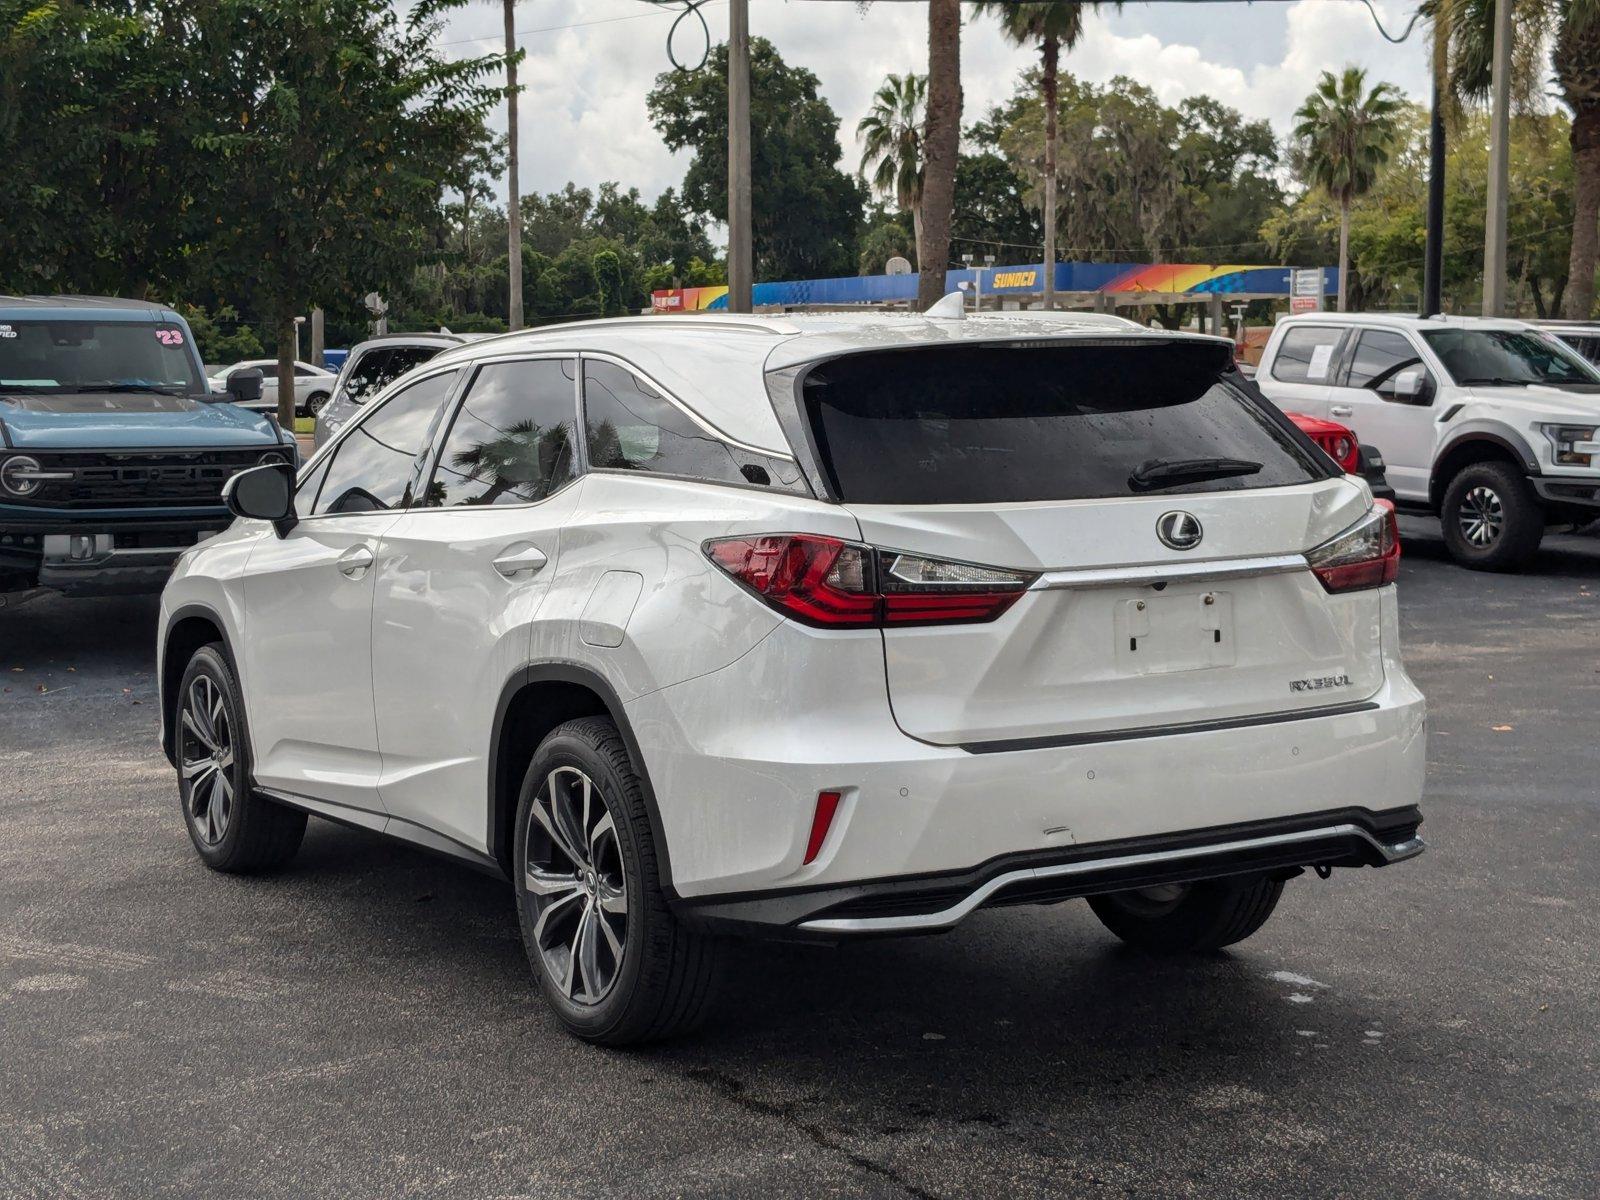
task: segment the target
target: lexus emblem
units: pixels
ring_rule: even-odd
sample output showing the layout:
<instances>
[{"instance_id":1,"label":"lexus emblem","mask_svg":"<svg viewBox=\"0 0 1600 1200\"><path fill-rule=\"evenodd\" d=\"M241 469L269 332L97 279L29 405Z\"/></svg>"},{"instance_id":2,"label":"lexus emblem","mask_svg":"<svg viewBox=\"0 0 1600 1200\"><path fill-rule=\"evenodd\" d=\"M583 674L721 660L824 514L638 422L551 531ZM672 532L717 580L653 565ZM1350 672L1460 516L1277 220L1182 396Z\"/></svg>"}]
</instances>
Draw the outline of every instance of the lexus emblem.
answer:
<instances>
[{"instance_id":1,"label":"lexus emblem","mask_svg":"<svg viewBox=\"0 0 1600 1200\"><path fill-rule=\"evenodd\" d=\"M1157 536L1162 543L1173 550L1182 551L1192 550L1199 545L1203 537L1203 529L1199 520L1191 513L1175 509L1159 516L1156 526Z\"/></svg>"}]
</instances>

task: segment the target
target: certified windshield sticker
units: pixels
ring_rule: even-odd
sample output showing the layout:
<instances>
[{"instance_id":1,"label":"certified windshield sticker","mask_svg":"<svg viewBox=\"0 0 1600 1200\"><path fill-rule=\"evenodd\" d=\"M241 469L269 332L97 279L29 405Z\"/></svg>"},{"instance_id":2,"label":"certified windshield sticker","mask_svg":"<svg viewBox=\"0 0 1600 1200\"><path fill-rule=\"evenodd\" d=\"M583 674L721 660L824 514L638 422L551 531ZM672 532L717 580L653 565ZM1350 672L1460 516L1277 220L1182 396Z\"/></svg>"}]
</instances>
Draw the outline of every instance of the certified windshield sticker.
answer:
<instances>
[{"instance_id":1,"label":"certified windshield sticker","mask_svg":"<svg viewBox=\"0 0 1600 1200\"><path fill-rule=\"evenodd\" d=\"M182 331L177 329L158 329L156 333L157 339L163 346L182 346L184 342Z\"/></svg>"}]
</instances>

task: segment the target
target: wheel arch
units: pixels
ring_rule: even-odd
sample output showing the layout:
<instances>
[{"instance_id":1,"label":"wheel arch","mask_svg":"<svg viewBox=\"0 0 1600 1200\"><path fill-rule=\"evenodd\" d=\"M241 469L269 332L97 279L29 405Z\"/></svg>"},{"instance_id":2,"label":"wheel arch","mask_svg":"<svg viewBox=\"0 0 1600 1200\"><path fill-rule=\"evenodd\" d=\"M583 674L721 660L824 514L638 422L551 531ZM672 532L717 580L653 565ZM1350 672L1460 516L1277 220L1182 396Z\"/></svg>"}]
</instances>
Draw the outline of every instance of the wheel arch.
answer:
<instances>
[{"instance_id":1,"label":"wheel arch","mask_svg":"<svg viewBox=\"0 0 1600 1200\"><path fill-rule=\"evenodd\" d=\"M158 665L158 701L160 705L162 748L169 762L176 763L174 706L178 684L186 667L196 650L205 644L220 643L228 662L237 670L237 663L223 618L214 610L204 604L187 604L175 610L168 619L162 643L161 659Z\"/></svg>"},{"instance_id":2,"label":"wheel arch","mask_svg":"<svg viewBox=\"0 0 1600 1200\"><path fill-rule=\"evenodd\" d=\"M672 884L670 852L649 773L620 697L602 676L589 667L569 662L544 662L525 665L505 683L495 709L488 760L488 839L490 853L509 879L513 876L514 830L522 780L540 742L560 723L585 716L607 716L617 726L640 778L646 808L660 864L662 888L670 901L678 899Z\"/></svg>"},{"instance_id":3,"label":"wheel arch","mask_svg":"<svg viewBox=\"0 0 1600 1200\"><path fill-rule=\"evenodd\" d=\"M1537 458L1519 435L1508 429L1486 427L1461 432L1445 445L1436 457L1430 477L1429 500L1431 508L1436 512L1442 508L1445 493L1455 475L1464 468L1477 462L1496 461L1509 463L1525 474L1538 474Z\"/></svg>"}]
</instances>

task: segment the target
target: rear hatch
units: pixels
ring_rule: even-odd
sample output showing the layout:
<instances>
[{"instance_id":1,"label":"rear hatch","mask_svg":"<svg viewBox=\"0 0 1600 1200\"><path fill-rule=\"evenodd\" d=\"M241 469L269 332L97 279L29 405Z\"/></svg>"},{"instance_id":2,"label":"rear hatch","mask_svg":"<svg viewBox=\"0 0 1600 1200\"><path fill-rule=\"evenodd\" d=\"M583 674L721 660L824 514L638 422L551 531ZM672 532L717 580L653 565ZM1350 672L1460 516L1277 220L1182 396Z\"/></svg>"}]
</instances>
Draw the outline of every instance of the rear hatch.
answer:
<instances>
[{"instance_id":1,"label":"rear hatch","mask_svg":"<svg viewBox=\"0 0 1600 1200\"><path fill-rule=\"evenodd\" d=\"M1227 346L1204 339L1138 340L926 347L843 356L814 366L804 377L799 398L824 478L861 525L862 541L884 550L1023 572L1034 579L1022 597L990 622L883 629L890 700L900 727L925 741L989 748L1287 714L1366 701L1383 683L1377 591L1329 594L1300 557L1365 517L1368 498L1284 419L1229 373Z\"/></svg>"}]
</instances>

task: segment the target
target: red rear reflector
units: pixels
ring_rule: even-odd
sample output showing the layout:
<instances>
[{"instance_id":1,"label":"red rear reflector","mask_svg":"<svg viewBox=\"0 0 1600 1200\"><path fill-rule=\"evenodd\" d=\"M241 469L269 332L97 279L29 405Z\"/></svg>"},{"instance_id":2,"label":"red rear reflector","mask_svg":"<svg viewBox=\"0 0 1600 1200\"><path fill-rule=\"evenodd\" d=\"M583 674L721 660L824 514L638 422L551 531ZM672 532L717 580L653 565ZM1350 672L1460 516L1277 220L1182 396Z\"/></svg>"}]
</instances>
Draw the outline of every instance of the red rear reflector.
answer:
<instances>
[{"instance_id":1,"label":"red rear reflector","mask_svg":"<svg viewBox=\"0 0 1600 1200\"><path fill-rule=\"evenodd\" d=\"M818 794L815 812L803 864L810 864L815 860L826 839L838 806L843 794L837 791L823 791Z\"/></svg>"}]
</instances>

